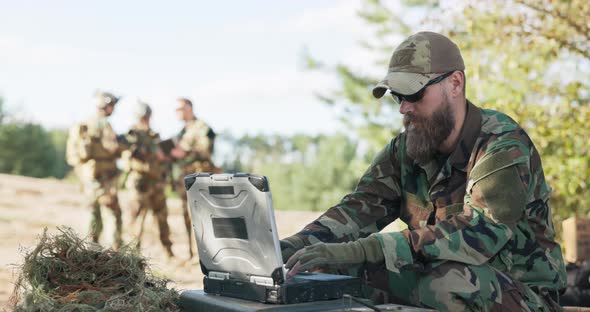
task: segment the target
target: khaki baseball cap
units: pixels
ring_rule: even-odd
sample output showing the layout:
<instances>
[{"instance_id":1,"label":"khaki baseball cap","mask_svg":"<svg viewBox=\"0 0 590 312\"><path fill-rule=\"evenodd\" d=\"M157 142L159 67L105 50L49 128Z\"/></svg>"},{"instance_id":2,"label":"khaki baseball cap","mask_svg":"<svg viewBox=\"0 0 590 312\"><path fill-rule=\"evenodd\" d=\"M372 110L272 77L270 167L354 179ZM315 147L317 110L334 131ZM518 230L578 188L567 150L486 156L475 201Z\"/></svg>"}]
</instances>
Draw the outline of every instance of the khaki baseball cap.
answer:
<instances>
[{"instance_id":1,"label":"khaki baseball cap","mask_svg":"<svg viewBox=\"0 0 590 312\"><path fill-rule=\"evenodd\" d=\"M135 111L135 115L137 118L150 117L152 113L152 110L148 103L145 102L139 99L138 98L136 105Z\"/></svg>"},{"instance_id":2,"label":"khaki baseball cap","mask_svg":"<svg viewBox=\"0 0 590 312\"><path fill-rule=\"evenodd\" d=\"M465 70L464 62L457 45L448 38L443 35L433 32L419 32L409 37L398 46L393 53L389 65L388 72L384 79L377 84L373 89L372 94L377 98L381 98L389 88L399 94L407 95L414 94L424 87L428 82L440 74L456 70Z\"/></svg>"}]
</instances>

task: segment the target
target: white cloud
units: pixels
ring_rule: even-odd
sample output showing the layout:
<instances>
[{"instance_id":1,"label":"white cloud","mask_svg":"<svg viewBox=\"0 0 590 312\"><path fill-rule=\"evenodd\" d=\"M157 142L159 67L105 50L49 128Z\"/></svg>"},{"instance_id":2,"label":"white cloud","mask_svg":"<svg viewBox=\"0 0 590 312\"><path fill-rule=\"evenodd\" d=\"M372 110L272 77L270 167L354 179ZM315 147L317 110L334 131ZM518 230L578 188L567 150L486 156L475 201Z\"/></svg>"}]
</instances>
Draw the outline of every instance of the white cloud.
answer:
<instances>
[{"instance_id":1,"label":"white cloud","mask_svg":"<svg viewBox=\"0 0 590 312\"><path fill-rule=\"evenodd\" d=\"M310 33L323 32L340 32L348 34L358 33L363 30L362 23L358 17L357 12L361 7L362 1L354 0L335 1L335 5L327 7L317 7L304 9L282 19L276 19L270 18L266 20L262 20L258 19L245 22L227 24L220 29L224 32L239 33L267 33L272 32L279 33L302 34L309 35Z\"/></svg>"},{"instance_id":2,"label":"white cloud","mask_svg":"<svg viewBox=\"0 0 590 312\"><path fill-rule=\"evenodd\" d=\"M333 88L336 81L333 76L317 72L280 71L268 73L239 74L219 80L211 81L194 89L194 101L198 114L201 107L200 115L209 122L217 124L220 129L229 129L239 133L268 132L294 133L303 129L307 132L317 132L334 131L336 126L337 122L330 109L324 106L313 94L315 90L323 88Z\"/></svg>"},{"instance_id":3,"label":"white cloud","mask_svg":"<svg viewBox=\"0 0 590 312\"><path fill-rule=\"evenodd\" d=\"M237 98L250 97L273 98L283 96L297 96L303 94L310 94L313 86L321 87L329 84L332 80L330 76L320 72L313 72L290 70L280 70L275 72L239 73L218 80L214 80L199 86L194 91L194 95L217 98L225 98L233 102Z\"/></svg>"},{"instance_id":4,"label":"white cloud","mask_svg":"<svg viewBox=\"0 0 590 312\"><path fill-rule=\"evenodd\" d=\"M361 1L351 0L339 1L334 7L325 7L309 9L304 10L302 14L294 16L286 21L282 27L285 31L311 33L321 31L343 31L347 33L358 33L361 27L355 27L361 24L356 12L360 9Z\"/></svg>"},{"instance_id":5,"label":"white cloud","mask_svg":"<svg viewBox=\"0 0 590 312\"><path fill-rule=\"evenodd\" d=\"M0 66L38 66L74 64L79 64L83 63L88 52L81 49L63 45L29 42L21 38L17 37L2 35L0 38Z\"/></svg>"},{"instance_id":6,"label":"white cloud","mask_svg":"<svg viewBox=\"0 0 590 312\"><path fill-rule=\"evenodd\" d=\"M226 57L232 53L218 53L225 45L210 49L202 48L209 41L187 41L187 51L199 51L198 55L175 54L173 50L141 51L136 46L145 46L143 37L125 43L125 32L109 34L123 44L111 49L102 49L93 42L77 41L43 41L48 38L41 32L35 35L7 36L0 32L0 71L8 66L9 71L4 78L0 77L0 90L6 94L8 104L22 101L25 110L44 125L66 127L87 117L94 110L89 100L94 88L103 87L124 96L112 119L116 130L122 132L133 123L133 99L138 96L150 103L154 111L154 126L167 137L181 127L174 112L174 99L179 96L189 96L195 102L198 114L218 130L231 129L234 133L255 132L275 132L288 133L303 131L311 133L335 131L339 127L333 112L313 96L314 92L336 88L338 81L335 73L313 72L296 69L298 50L308 45L311 54L331 64L345 63L363 71L373 66L372 52L364 50L355 43L369 30L355 14L362 2L355 0L336 1L331 7L312 8L279 15L261 16L251 22L219 21L220 26L211 36L223 43L232 43L231 36L239 36L251 45L235 51L254 61L241 63ZM155 36L153 39L161 43L162 37ZM61 38L71 38L67 33Z\"/></svg>"}]
</instances>

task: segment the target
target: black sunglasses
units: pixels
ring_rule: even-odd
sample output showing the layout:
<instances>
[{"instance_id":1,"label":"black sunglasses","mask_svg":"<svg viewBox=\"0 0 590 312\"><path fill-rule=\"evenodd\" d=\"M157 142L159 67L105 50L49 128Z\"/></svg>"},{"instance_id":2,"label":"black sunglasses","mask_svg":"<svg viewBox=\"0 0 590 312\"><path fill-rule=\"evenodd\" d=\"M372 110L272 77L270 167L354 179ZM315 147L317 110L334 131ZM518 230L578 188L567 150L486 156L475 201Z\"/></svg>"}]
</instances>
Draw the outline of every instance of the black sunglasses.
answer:
<instances>
[{"instance_id":1,"label":"black sunglasses","mask_svg":"<svg viewBox=\"0 0 590 312\"><path fill-rule=\"evenodd\" d=\"M455 72L451 71L432 79L422 88L417 92L413 94L407 95L400 94L390 90L391 94L393 98L396 103L400 104L404 101L412 103L418 102L423 98L425 90L428 86L439 83L440 82Z\"/></svg>"}]
</instances>

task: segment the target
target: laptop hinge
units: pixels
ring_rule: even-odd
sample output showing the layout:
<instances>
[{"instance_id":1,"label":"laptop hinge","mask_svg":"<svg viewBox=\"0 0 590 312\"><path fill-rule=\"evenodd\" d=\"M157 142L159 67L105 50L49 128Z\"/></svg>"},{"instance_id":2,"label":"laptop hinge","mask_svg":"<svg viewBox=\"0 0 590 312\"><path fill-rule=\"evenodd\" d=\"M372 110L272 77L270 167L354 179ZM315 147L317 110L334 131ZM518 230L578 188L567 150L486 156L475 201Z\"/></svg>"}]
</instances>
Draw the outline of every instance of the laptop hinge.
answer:
<instances>
[{"instance_id":1,"label":"laptop hinge","mask_svg":"<svg viewBox=\"0 0 590 312\"><path fill-rule=\"evenodd\" d=\"M271 286L275 285L274 284L274 282L272 278L271 277L255 276L250 276L250 282L258 285Z\"/></svg>"},{"instance_id":2,"label":"laptop hinge","mask_svg":"<svg viewBox=\"0 0 590 312\"><path fill-rule=\"evenodd\" d=\"M224 280L229 279L230 275L229 273L221 272L210 271L208 275L209 278L219 280Z\"/></svg>"}]
</instances>

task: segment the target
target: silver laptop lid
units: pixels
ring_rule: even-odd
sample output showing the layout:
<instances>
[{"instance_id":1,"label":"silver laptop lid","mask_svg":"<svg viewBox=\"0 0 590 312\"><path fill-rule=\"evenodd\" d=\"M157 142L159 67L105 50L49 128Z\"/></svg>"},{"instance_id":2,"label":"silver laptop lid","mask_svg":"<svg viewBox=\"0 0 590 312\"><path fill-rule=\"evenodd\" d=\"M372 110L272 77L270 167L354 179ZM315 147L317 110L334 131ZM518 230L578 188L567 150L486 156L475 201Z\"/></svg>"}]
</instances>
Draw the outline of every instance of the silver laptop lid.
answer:
<instances>
[{"instance_id":1,"label":"silver laptop lid","mask_svg":"<svg viewBox=\"0 0 590 312\"><path fill-rule=\"evenodd\" d=\"M185 185L187 189L187 197L200 259L203 270L215 273L208 273L210 278L230 278L265 283L269 283L269 278L273 279L275 284L280 283L284 280L283 264L272 204L272 199L267 177L241 173L233 174L217 174L201 173L185 176Z\"/></svg>"}]
</instances>

